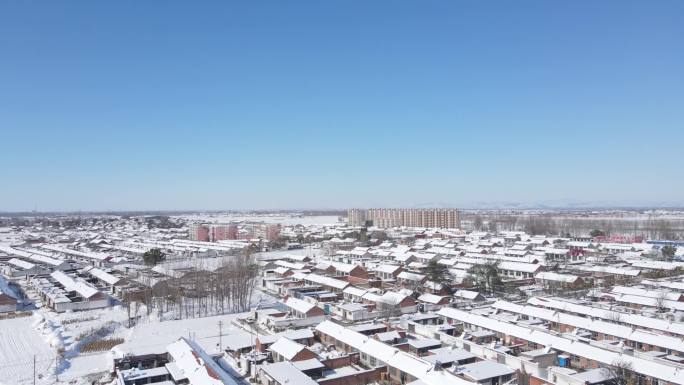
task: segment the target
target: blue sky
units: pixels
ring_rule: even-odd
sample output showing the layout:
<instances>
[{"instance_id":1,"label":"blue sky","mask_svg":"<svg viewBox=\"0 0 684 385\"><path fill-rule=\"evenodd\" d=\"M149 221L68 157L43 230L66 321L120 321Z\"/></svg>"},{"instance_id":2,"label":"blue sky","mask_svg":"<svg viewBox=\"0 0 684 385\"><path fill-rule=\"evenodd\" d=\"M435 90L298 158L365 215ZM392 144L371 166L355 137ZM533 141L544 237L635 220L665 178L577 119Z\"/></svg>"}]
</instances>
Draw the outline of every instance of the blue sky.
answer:
<instances>
[{"instance_id":1,"label":"blue sky","mask_svg":"<svg viewBox=\"0 0 684 385\"><path fill-rule=\"evenodd\" d=\"M684 2L680 1L392 1L262 1L235 2L114 1L4 1L0 3L0 174L0 210L67 210L329 208L431 204L469 205L475 202L684 202Z\"/></svg>"}]
</instances>

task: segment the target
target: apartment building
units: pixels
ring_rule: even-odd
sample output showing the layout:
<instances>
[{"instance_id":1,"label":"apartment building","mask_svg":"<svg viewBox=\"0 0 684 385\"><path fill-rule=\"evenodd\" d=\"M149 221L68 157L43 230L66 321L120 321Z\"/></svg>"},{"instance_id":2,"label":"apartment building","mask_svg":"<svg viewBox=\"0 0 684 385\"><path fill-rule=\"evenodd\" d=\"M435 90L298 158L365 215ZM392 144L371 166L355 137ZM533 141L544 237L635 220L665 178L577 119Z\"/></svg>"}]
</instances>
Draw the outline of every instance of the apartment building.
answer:
<instances>
[{"instance_id":1,"label":"apartment building","mask_svg":"<svg viewBox=\"0 0 684 385\"><path fill-rule=\"evenodd\" d=\"M348 225L351 226L361 226L365 225L366 219L366 210L362 209L350 209L349 208L347 218L348 216Z\"/></svg>"},{"instance_id":2,"label":"apartment building","mask_svg":"<svg viewBox=\"0 0 684 385\"><path fill-rule=\"evenodd\" d=\"M419 209L397 208L373 208L368 210L356 209L352 209L348 210L348 218L350 226L361 226L367 221L371 221L374 226L386 228L397 227L415 227L438 228L460 228L459 210L455 209Z\"/></svg>"},{"instance_id":3,"label":"apartment building","mask_svg":"<svg viewBox=\"0 0 684 385\"><path fill-rule=\"evenodd\" d=\"M190 225L189 230L189 238L194 241L209 242L215 242L223 240L233 240L237 239L238 231L238 226L233 224L227 225L211 225L195 223Z\"/></svg>"},{"instance_id":4,"label":"apartment building","mask_svg":"<svg viewBox=\"0 0 684 385\"><path fill-rule=\"evenodd\" d=\"M194 223L189 226L189 239L194 241L209 242L209 227L202 224Z\"/></svg>"}]
</instances>

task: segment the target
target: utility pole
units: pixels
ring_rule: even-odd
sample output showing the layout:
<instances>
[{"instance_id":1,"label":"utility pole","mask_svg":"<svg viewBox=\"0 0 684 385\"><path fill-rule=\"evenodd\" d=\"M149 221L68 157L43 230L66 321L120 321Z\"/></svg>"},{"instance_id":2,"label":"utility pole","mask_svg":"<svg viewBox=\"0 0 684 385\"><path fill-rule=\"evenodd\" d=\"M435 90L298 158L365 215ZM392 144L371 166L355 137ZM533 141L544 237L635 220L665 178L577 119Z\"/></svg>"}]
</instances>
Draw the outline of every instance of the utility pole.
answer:
<instances>
[{"instance_id":1,"label":"utility pole","mask_svg":"<svg viewBox=\"0 0 684 385\"><path fill-rule=\"evenodd\" d=\"M219 330L219 352L221 353L223 352L222 345L222 327L223 323L220 319L218 322Z\"/></svg>"},{"instance_id":2,"label":"utility pole","mask_svg":"<svg viewBox=\"0 0 684 385\"><path fill-rule=\"evenodd\" d=\"M34 353L33 358L33 385L37 384L36 383L36 356Z\"/></svg>"},{"instance_id":3,"label":"utility pole","mask_svg":"<svg viewBox=\"0 0 684 385\"><path fill-rule=\"evenodd\" d=\"M58 369L59 361L59 356L58 354L55 358L54 374L55 376L56 382L59 382L59 376L58 378L59 372L59 367Z\"/></svg>"}]
</instances>

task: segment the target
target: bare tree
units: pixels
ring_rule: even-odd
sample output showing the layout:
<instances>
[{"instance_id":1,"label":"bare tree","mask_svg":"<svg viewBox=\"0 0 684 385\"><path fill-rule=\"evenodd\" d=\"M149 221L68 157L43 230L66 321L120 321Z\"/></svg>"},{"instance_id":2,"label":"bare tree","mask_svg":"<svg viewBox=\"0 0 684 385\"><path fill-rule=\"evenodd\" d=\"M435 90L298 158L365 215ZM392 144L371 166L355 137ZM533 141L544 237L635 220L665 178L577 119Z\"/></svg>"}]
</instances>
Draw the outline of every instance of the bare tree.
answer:
<instances>
[{"instance_id":1,"label":"bare tree","mask_svg":"<svg viewBox=\"0 0 684 385\"><path fill-rule=\"evenodd\" d=\"M474 217L473 221L473 225L474 229L480 231L483 225L483 221L482 217L478 214Z\"/></svg>"},{"instance_id":2,"label":"bare tree","mask_svg":"<svg viewBox=\"0 0 684 385\"><path fill-rule=\"evenodd\" d=\"M390 318L400 316L401 312L400 303L382 302L377 302L377 308L379 311L381 316L385 321L388 326Z\"/></svg>"},{"instance_id":3,"label":"bare tree","mask_svg":"<svg viewBox=\"0 0 684 385\"><path fill-rule=\"evenodd\" d=\"M622 313L621 313L614 311L610 311L606 313L606 319L612 322L620 324L623 320Z\"/></svg>"},{"instance_id":4,"label":"bare tree","mask_svg":"<svg viewBox=\"0 0 684 385\"><path fill-rule=\"evenodd\" d=\"M631 362L626 361L621 359L617 359L610 365L604 367L608 371L611 378L608 383L611 385L633 385L635 382L635 373L632 366Z\"/></svg>"},{"instance_id":5,"label":"bare tree","mask_svg":"<svg viewBox=\"0 0 684 385\"><path fill-rule=\"evenodd\" d=\"M665 291L660 291L657 295L655 299L655 301L656 307L659 312L663 312L667 309L666 305L667 297L667 292Z\"/></svg>"}]
</instances>

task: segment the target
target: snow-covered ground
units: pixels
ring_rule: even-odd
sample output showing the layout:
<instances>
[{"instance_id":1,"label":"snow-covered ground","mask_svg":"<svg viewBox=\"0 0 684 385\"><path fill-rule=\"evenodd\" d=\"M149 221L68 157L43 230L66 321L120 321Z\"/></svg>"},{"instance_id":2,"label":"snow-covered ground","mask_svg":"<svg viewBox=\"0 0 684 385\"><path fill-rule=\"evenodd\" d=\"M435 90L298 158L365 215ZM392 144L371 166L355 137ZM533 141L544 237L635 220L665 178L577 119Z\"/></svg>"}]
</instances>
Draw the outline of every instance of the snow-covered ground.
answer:
<instances>
[{"instance_id":1,"label":"snow-covered ground","mask_svg":"<svg viewBox=\"0 0 684 385\"><path fill-rule=\"evenodd\" d=\"M316 248L304 247L306 248L287 250L278 250L263 252L258 252L253 255L258 259L269 259L282 258L288 255L296 255L312 257L325 255L325 251L320 248Z\"/></svg>"},{"instance_id":2,"label":"snow-covered ground","mask_svg":"<svg viewBox=\"0 0 684 385\"><path fill-rule=\"evenodd\" d=\"M54 384L58 375L59 380L79 385L88 383L99 376L111 372L114 356L129 352L164 352L167 346L181 337L191 337L210 353L217 353L220 343L224 347L253 345L256 337L232 322L239 317L245 318L248 313L244 313L160 322L157 314L140 318L137 325L129 329L125 327L126 310L118 306L112 308L59 314L43 309L36 310L32 317L0 320L0 385L20 385L33 383L33 357L36 357L37 385ZM101 338L121 338L125 341L110 351L89 353L80 351L84 344L92 340L94 331L103 331ZM253 301L265 303L271 302L273 298L257 291ZM221 335L219 338L219 322L221 322ZM145 314L144 308L138 314Z\"/></svg>"},{"instance_id":3,"label":"snow-covered ground","mask_svg":"<svg viewBox=\"0 0 684 385\"><path fill-rule=\"evenodd\" d=\"M85 378L89 376L96 378L111 371L112 365L112 359L111 352L100 352L102 353L80 355L70 359L62 365L62 370L59 375L59 380L66 382L80 384L85 384L90 383Z\"/></svg>"},{"instance_id":4,"label":"snow-covered ground","mask_svg":"<svg viewBox=\"0 0 684 385\"><path fill-rule=\"evenodd\" d=\"M252 222L258 222L287 225L318 225L322 226L326 225L341 225L345 222L340 222L338 216L303 216L276 214L251 215L239 214L217 213L202 213L200 214L190 214L177 216L188 220L205 222L210 223Z\"/></svg>"},{"instance_id":5,"label":"snow-covered ground","mask_svg":"<svg viewBox=\"0 0 684 385\"><path fill-rule=\"evenodd\" d=\"M246 342L252 338L249 333L233 325L232 321L239 317L247 317L247 312L227 315L159 322L151 322L137 325L130 329L123 344L116 346L113 350L115 355L120 356L132 352L139 354L156 353L163 353L167 346L181 337L187 337L195 340L210 354L217 353L220 341L225 348L229 342ZM221 342L219 338L219 321L221 325Z\"/></svg>"},{"instance_id":6,"label":"snow-covered ground","mask_svg":"<svg viewBox=\"0 0 684 385\"><path fill-rule=\"evenodd\" d=\"M30 317L9 319L0 321L0 383L7 385L33 384L33 364L35 356L35 370L37 374L37 384L46 384L54 382L49 378L54 371L56 352L33 326L34 318Z\"/></svg>"}]
</instances>

